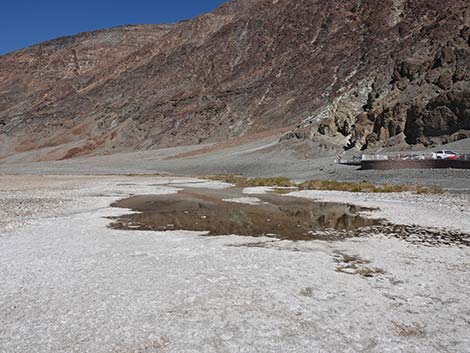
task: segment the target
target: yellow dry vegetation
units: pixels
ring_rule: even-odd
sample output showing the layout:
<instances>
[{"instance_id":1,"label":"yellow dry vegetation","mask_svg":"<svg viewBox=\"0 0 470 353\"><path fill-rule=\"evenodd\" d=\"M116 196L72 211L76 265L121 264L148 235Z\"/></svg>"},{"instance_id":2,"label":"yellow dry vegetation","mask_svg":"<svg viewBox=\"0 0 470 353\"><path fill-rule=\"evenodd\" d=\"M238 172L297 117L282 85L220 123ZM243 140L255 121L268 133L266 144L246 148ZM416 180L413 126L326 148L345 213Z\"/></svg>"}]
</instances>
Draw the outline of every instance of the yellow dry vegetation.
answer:
<instances>
[{"instance_id":1,"label":"yellow dry vegetation","mask_svg":"<svg viewBox=\"0 0 470 353\"><path fill-rule=\"evenodd\" d=\"M442 188L435 186L405 185L406 184L389 184L377 185L366 181L358 182L344 182L332 180L310 180L299 184L294 182L288 178L284 177L256 178L248 178L241 175L216 175L204 177L206 179L234 184L239 187L258 187L262 186L285 187L294 187L300 190L322 190L371 193L389 193L410 192L420 194L440 194L444 192ZM287 191L280 189L278 193L284 193Z\"/></svg>"}]
</instances>

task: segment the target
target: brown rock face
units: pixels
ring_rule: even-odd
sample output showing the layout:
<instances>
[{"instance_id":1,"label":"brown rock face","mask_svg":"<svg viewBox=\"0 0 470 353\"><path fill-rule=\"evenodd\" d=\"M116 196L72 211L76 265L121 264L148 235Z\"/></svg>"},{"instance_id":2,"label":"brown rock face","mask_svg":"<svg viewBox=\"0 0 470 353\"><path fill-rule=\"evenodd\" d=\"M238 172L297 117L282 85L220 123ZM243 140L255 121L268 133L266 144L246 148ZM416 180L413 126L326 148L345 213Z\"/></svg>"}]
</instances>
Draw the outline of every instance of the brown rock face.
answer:
<instances>
[{"instance_id":1,"label":"brown rock face","mask_svg":"<svg viewBox=\"0 0 470 353\"><path fill-rule=\"evenodd\" d=\"M428 145L438 141L442 141L447 142L470 137L470 91L449 91L438 96L432 99L423 107L415 104L407 113L407 118L405 132L407 140L410 144L422 143Z\"/></svg>"},{"instance_id":2,"label":"brown rock face","mask_svg":"<svg viewBox=\"0 0 470 353\"><path fill-rule=\"evenodd\" d=\"M299 126L283 139L319 141L326 148L349 147L370 148L396 143L427 144L467 137L470 64L470 13L468 1L408 0L239 0L230 2L211 13L192 20L171 25L130 26L82 34L45 43L0 57L0 158L30 150L37 150L39 159L62 159L88 154L141 149L214 141L287 126Z\"/></svg>"},{"instance_id":3,"label":"brown rock face","mask_svg":"<svg viewBox=\"0 0 470 353\"><path fill-rule=\"evenodd\" d=\"M347 141L346 148L372 149L397 145L402 146L419 144L427 146L439 143L446 143L470 137L468 99L470 92L470 4L462 2L412 1L395 1L391 11L376 13L377 18L387 24L387 17L393 16L393 9L398 11L393 25L374 36L374 40L382 39L380 45L376 40L364 56L368 57L375 52L387 52L389 55L375 55L367 61L368 78L357 80L357 73L353 78L353 84L343 86L343 93L335 96L332 101L319 109L301 126L303 130L309 124L309 138L315 141L322 141L324 135L329 135L339 143L346 137ZM328 127L325 133L325 121Z\"/></svg>"}]
</instances>

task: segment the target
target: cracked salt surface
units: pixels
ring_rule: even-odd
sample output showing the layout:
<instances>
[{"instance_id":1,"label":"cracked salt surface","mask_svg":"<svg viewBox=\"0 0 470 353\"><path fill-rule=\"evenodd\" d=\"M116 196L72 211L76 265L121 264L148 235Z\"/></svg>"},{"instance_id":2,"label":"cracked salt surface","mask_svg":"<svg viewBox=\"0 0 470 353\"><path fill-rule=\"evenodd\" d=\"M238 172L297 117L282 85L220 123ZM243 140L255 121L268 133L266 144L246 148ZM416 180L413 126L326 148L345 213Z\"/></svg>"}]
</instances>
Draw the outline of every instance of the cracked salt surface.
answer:
<instances>
[{"instance_id":1,"label":"cracked salt surface","mask_svg":"<svg viewBox=\"0 0 470 353\"><path fill-rule=\"evenodd\" d=\"M232 236L200 237L198 232L160 232L110 229L108 217L118 217L131 211L107 206L120 195L175 193L174 186L151 187L162 179L147 177L65 177L55 178L0 176L0 203L8 201L0 211L12 228L0 225L0 346L0 352L42 353L63 352L99 353L158 352L319 352L343 353L350 352L441 352L470 353L470 248L450 245L445 247L425 247L394 238L375 236L347 239L341 242L303 241ZM368 207L403 200L405 211L417 213L423 226L427 226L424 216L427 209L446 211L453 201L468 208L469 199L446 196L438 204L427 205L436 198L419 197L407 203L407 197L396 195L344 195L337 193L335 199ZM15 211L11 198L18 202L25 199L23 212L34 215L34 222L17 220L11 216ZM27 200L28 195L53 201L39 205ZM369 269L381 270L368 277ZM398 210L397 218L407 220ZM116 185L131 183L136 187ZM460 226L466 220L455 220Z\"/></svg>"}]
</instances>

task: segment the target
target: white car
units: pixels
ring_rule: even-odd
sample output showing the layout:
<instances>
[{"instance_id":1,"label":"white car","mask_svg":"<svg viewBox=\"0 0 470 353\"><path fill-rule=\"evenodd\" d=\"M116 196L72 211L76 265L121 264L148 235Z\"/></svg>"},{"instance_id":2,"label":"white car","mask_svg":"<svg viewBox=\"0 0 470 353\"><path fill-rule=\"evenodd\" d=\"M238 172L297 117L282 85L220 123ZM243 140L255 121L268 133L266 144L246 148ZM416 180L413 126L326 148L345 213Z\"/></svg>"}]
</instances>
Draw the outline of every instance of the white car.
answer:
<instances>
[{"instance_id":1,"label":"white car","mask_svg":"<svg viewBox=\"0 0 470 353\"><path fill-rule=\"evenodd\" d=\"M432 158L435 159L448 159L455 160L459 158L459 157L456 153L451 151L447 151L443 150L444 151L440 151L434 152Z\"/></svg>"}]
</instances>

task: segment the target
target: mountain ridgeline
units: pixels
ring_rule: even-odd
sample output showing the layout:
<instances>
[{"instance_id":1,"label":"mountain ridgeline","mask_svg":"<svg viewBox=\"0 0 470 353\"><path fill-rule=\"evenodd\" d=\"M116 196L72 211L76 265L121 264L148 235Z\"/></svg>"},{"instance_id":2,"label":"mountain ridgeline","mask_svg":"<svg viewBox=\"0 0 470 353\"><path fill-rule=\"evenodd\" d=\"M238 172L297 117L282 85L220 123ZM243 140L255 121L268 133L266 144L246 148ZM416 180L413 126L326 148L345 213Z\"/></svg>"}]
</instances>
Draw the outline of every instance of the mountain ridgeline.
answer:
<instances>
[{"instance_id":1,"label":"mountain ridgeline","mask_svg":"<svg viewBox=\"0 0 470 353\"><path fill-rule=\"evenodd\" d=\"M212 142L283 128L290 129L280 140L281 145L309 143L319 149L336 150L347 148L372 150L385 147L440 144L470 137L470 5L468 0L236 0L225 4L214 11L191 20L167 25L126 26L60 38L8 54L0 57L0 158L33 153L36 160L66 159L80 156Z\"/></svg>"}]
</instances>

